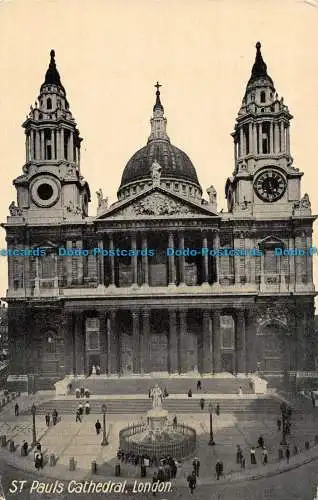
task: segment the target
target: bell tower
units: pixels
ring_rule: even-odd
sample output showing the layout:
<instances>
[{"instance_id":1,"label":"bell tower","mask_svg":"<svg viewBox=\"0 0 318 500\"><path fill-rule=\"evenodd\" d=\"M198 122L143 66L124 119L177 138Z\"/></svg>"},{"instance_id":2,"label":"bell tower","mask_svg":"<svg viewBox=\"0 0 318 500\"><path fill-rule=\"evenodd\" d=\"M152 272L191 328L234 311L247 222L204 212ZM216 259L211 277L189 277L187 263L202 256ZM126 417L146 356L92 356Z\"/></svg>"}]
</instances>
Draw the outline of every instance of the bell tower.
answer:
<instances>
[{"instance_id":1,"label":"bell tower","mask_svg":"<svg viewBox=\"0 0 318 500\"><path fill-rule=\"evenodd\" d=\"M75 121L70 110L65 90L61 82L60 76L56 66L54 50L51 50L49 67L46 73L44 82L41 86L38 101L31 107L26 119L22 126L25 130L26 158L22 175L15 179L13 183L17 190L17 207L11 205L11 209L17 213L10 215L20 215L26 220L32 221L36 219L59 221L73 219L82 219L88 215L88 203L90 199L90 193L88 185L80 173L80 149L82 140Z\"/></svg>"},{"instance_id":2,"label":"bell tower","mask_svg":"<svg viewBox=\"0 0 318 500\"><path fill-rule=\"evenodd\" d=\"M267 66L262 57L260 41L256 43L256 56L252 71L238 115L232 136L234 141L234 159L235 165L233 176L227 180L225 189L229 212L236 213L244 213L255 216L288 216L293 215L295 206L300 200L300 181L303 174L293 166L293 160L290 150L290 122L293 118L283 99L278 96L272 79L267 72Z\"/></svg>"}]
</instances>

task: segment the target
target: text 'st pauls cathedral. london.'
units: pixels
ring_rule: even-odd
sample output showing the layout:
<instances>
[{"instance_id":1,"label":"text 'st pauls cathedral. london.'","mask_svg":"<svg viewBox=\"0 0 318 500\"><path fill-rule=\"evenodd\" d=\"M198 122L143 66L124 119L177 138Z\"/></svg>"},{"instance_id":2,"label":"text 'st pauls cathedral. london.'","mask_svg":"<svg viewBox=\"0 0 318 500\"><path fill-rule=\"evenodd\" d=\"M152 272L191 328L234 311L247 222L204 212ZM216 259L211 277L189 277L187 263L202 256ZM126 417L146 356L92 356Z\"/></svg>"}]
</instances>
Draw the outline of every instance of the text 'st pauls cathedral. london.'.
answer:
<instances>
[{"instance_id":1,"label":"text 'st pauls cathedral. london.'","mask_svg":"<svg viewBox=\"0 0 318 500\"><path fill-rule=\"evenodd\" d=\"M148 143L133 155L125 166L117 194L119 200L110 206L99 189L97 215L89 216L90 189L83 176L88 167L80 164L81 138L56 66L54 50L37 102L24 123L26 146L26 158L22 174L13 181L17 191L17 203L12 202L5 227L8 249L34 249L33 256L9 256L7 293L10 346L10 373L15 374L35 374L39 389L49 386L66 375L90 375L93 365L100 367L101 374L118 375L148 374L221 373L247 374L259 370L265 375L281 375L289 371L314 370L316 357L313 325L315 296L311 255L277 255L277 249L305 249L312 246L312 228L314 220L308 195L301 193L302 172L294 166L290 149L290 122L292 117L286 104L278 95L261 54L261 44L257 43L255 60L232 135L234 142L234 169L224 181L228 212L218 211L216 190L212 185L205 200L195 168L187 154L172 144L166 130L167 122L158 83ZM243 250L239 252L226 251L222 254L201 252L202 248ZM196 256L193 252L167 252L167 249L200 249ZM72 256L70 250L87 249L86 255ZM70 256L59 256L59 247L67 249ZM37 255L37 249L45 250L46 256Z\"/></svg>"}]
</instances>

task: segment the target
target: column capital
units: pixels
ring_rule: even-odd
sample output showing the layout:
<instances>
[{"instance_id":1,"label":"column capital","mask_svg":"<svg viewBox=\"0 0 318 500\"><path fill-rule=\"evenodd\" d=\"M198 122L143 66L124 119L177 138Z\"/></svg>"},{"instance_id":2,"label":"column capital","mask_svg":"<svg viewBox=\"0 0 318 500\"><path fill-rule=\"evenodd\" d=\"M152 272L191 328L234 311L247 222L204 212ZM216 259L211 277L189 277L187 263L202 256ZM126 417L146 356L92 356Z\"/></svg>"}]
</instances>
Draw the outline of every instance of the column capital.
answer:
<instances>
[{"instance_id":1,"label":"column capital","mask_svg":"<svg viewBox=\"0 0 318 500\"><path fill-rule=\"evenodd\" d=\"M134 319L138 317L140 313L140 311L138 310L133 311L131 312L132 316Z\"/></svg>"},{"instance_id":2,"label":"column capital","mask_svg":"<svg viewBox=\"0 0 318 500\"><path fill-rule=\"evenodd\" d=\"M207 319L211 317L211 311L206 309L203 309L202 314L204 319Z\"/></svg>"},{"instance_id":3,"label":"column capital","mask_svg":"<svg viewBox=\"0 0 318 500\"><path fill-rule=\"evenodd\" d=\"M140 312L142 312L142 316L145 318L149 318L150 317L150 313L151 311L147 309L144 309Z\"/></svg>"}]
</instances>

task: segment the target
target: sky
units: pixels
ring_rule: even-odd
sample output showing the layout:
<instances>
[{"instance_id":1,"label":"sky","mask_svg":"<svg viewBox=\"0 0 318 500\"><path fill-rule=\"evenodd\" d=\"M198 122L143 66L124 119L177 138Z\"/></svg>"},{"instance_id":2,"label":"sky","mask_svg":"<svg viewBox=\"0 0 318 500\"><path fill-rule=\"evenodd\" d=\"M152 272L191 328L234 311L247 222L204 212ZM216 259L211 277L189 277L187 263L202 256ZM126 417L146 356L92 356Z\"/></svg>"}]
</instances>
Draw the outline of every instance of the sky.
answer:
<instances>
[{"instance_id":1,"label":"sky","mask_svg":"<svg viewBox=\"0 0 318 500\"><path fill-rule=\"evenodd\" d=\"M146 143L150 129L149 121L155 99L155 81L162 83L161 96L168 122L167 131L172 143L185 151L191 157L204 192L212 183L218 192L218 207L226 209L224 184L234 167L232 132L255 57L255 42L261 40L263 56L277 91L294 117L291 129L291 149L295 166L305 173L302 179L302 194L309 192L313 213L318 213L317 177L318 117L318 0L5 0L0 0L0 142L1 176L0 219L5 223L10 202L17 199L12 180L21 174L25 158L24 132L21 125L38 96L49 62L50 49L55 49L57 66L73 113L83 138L81 168L93 194L89 215L96 215L96 190L100 188L111 203L115 201L123 169L131 156ZM0 295L4 296L7 286L7 263L5 257L0 257ZM5 248L5 233L0 231L0 248ZM315 280L318 275L318 265L314 262ZM318 244L315 231L313 242Z\"/></svg>"}]
</instances>

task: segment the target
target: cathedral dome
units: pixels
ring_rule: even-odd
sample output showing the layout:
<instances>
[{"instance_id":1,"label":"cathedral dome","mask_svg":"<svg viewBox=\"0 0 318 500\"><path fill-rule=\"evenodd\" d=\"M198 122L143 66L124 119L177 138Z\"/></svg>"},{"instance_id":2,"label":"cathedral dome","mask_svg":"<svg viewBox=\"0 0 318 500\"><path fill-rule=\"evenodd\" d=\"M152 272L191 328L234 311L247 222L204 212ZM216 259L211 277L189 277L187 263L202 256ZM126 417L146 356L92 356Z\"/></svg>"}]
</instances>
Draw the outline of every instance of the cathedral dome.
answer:
<instances>
[{"instance_id":1,"label":"cathedral dome","mask_svg":"<svg viewBox=\"0 0 318 500\"><path fill-rule=\"evenodd\" d=\"M119 200L123 197L129 196L151 183L152 179L152 167L155 162L159 164L160 170L160 183L166 187L170 186L174 191L179 189L178 182L182 185L181 192L191 194L196 197L201 196L202 192L195 169L188 155L182 150L171 144L170 140L166 133L166 119L164 116L164 109L160 100L159 84L157 82L156 102L153 108L153 116L151 119L151 133L146 145L137 151L130 159L124 168L118 193ZM174 181L173 187L170 181Z\"/></svg>"},{"instance_id":2,"label":"cathedral dome","mask_svg":"<svg viewBox=\"0 0 318 500\"><path fill-rule=\"evenodd\" d=\"M123 172L120 187L139 180L151 178L151 166L155 160L162 166L161 174L161 178L170 178L184 180L191 182L199 186L197 175L194 167L190 159L187 154L167 141L162 140L154 141L149 141L147 145L142 148L135 153L128 162Z\"/></svg>"}]
</instances>

